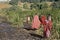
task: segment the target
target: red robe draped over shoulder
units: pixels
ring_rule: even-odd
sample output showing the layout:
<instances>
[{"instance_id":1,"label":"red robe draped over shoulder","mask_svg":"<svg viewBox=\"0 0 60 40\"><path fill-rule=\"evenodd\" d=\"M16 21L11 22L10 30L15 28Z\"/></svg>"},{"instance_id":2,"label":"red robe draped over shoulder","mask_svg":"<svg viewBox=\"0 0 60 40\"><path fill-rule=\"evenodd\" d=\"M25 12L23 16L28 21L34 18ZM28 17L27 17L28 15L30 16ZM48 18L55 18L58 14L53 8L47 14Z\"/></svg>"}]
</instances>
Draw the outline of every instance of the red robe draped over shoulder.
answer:
<instances>
[{"instance_id":1,"label":"red robe draped over shoulder","mask_svg":"<svg viewBox=\"0 0 60 40\"><path fill-rule=\"evenodd\" d=\"M45 21L44 30L44 35L47 37L49 37L51 29L52 29L52 21L47 20Z\"/></svg>"},{"instance_id":2,"label":"red robe draped over shoulder","mask_svg":"<svg viewBox=\"0 0 60 40\"><path fill-rule=\"evenodd\" d=\"M42 15L41 20L41 24L45 25L43 24L45 24L46 16Z\"/></svg>"},{"instance_id":3,"label":"red robe draped over shoulder","mask_svg":"<svg viewBox=\"0 0 60 40\"><path fill-rule=\"evenodd\" d=\"M38 29L39 28L41 23L40 22L38 15L35 15L32 21L32 29Z\"/></svg>"}]
</instances>

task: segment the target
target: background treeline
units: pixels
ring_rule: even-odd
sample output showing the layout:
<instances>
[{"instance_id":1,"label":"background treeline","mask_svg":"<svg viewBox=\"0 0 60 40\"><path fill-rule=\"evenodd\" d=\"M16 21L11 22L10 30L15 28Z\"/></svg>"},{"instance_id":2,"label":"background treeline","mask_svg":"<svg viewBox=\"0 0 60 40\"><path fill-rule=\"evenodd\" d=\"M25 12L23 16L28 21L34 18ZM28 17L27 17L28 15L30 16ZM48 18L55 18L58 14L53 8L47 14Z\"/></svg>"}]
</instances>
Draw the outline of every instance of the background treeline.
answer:
<instances>
[{"instance_id":1,"label":"background treeline","mask_svg":"<svg viewBox=\"0 0 60 40\"><path fill-rule=\"evenodd\" d=\"M52 2L55 1L55 2L60 0L20 0L18 1L25 2L33 2L34 3L39 2L48 1Z\"/></svg>"},{"instance_id":2,"label":"background treeline","mask_svg":"<svg viewBox=\"0 0 60 40\"><path fill-rule=\"evenodd\" d=\"M59 1L60 1L60 0L19 0L17 1L26 2L34 2L32 3L37 2L49 1L51 2L56 1L54 2Z\"/></svg>"},{"instance_id":3,"label":"background treeline","mask_svg":"<svg viewBox=\"0 0 60 40\"><path fill-rule=\"evenodd\" d=\"M10 3L17 4L18 1L22 2L26 2L35 3L46 2L59 2L60 0L11 0Z\"/></svg>"}]
</instances>

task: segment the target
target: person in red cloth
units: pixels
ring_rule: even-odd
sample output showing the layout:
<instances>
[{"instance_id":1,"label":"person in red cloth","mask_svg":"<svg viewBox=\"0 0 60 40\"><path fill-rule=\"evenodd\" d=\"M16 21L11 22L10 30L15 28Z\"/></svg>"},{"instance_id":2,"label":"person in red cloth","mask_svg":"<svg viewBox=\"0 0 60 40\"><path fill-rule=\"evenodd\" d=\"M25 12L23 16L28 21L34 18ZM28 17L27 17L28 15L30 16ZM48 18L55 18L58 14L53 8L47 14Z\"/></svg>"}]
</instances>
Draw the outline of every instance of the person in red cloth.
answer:
<instances>
[{"instance_id":1,"label":"person in red cloth","mask_svg":"<svg viewBox=\"0 0 60 40\"><path fill-rule=\"evenodd\" d=\"M46 21L44 20L48 20L47 19L45 15L42 15L40 19L41 23L43 27L44 31L43 34L45 38L46 35Z\"/></svg>"},{"instance_id":2,"label":"person in red cloth","mask_svg":"<svg viewBox=\"0 0 60 40\"><path fill-rule=\"evenodd\" d=\"M49 37L50 36L50 32L52 28L52 25L51 16L50 13L47 17L46 21L45 19L44 30L44 35L45 37Z\"/></svg>"},{"instance_id":3,"label":"person in red cloth","mask_svg":"<svg viewBox=\"0 0 60 40\"><path fill-rule=\"evenodd\" d=\"M42 25L45 25L46 16L44 15L42 15L40 19Z\"/></svg>"},{"instance_id":4,"label":"person in red cloth","mask_svg":"<svg viewBox=\"0 0 60 40\"><path fill-rule=\"evenodd\" d=\"M53 23L52 22L51 15L49 14L47 18L48 18L48 22L49 30L51 31Z\"/></svg>"},{"instance_id":5,"label":"person in red cloth","mask_svg":"<svg viewBox=\"0 0 60 40\"><path fill-rule=\"evenodd\" d=\"M52 28L52 23L51 16L52 15L48 14L47 19L45 15L42 15L40 19L41 23L43 25L44 33L43 31L44 37L49 37L50 36L50 32Z\"/></svg>"},{"instance_id":6,"label":"person in red cloth","mask_svg":"<svg viewBox=\"0 0 60 40\"><path fill-rule=\"evenodd\" d=\"M36 13L32 21L32 29L39 29L41 23L39 19L39 17Z\"/></svg>"}]
</instances>

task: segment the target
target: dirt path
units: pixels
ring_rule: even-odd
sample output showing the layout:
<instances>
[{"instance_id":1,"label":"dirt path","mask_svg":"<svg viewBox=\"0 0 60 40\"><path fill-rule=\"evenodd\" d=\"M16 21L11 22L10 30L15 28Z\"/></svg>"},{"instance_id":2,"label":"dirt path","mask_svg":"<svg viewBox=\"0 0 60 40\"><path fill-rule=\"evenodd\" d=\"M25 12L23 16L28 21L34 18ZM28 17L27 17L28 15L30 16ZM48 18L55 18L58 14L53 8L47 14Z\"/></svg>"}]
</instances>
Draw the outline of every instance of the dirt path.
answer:
<instances>
[{"instance_id":1,"label":"dirt path","mask_svg":"<svg viewBox=\"0 0 60 40\"><path fill-rule=\"evenodd\" d=\"M29 34L27 31L27 30L20 28L15 28L11 27L8 23L0 23L0 40L41 40L42 39L41 36L34 34Z\"/></svg>"}]
</instances>

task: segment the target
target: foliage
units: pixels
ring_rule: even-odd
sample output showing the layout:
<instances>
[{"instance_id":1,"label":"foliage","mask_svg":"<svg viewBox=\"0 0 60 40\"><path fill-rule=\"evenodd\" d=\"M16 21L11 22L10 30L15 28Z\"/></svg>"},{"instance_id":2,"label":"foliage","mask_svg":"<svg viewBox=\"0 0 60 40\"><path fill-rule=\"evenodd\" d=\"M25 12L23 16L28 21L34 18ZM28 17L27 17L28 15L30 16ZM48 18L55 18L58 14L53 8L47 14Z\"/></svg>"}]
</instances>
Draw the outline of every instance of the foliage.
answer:
<instances>
[{"instance_id":1,"label":"foliage","mask_svg":"<svg viewBox=\"0 0 60 40\"><path fill-rule=\"evenodd\" d=\"M22 15L21 17L22 13L19 7L15 6L12 6L12 7L6 10L7 15L6 13L7 17L8 15L8 19L7 20L15 25L19 25L22 24Z\"/></svg>"},{"instance_id":2,"label":"foliage","mask_svg":"<svg viewBox=\"0 0 60 40\"><path fill-rule=\"evenodd\" d=\"M48 4L46 3L33 3L35 4L31 4L30 8L33 9L33 8L36 9L41 10L39 9L44 9L48 8Z\"/></svg>"},{"instance_id":3,"label":"foliage","mask_svg":"<svg viewBox=\"0 0 60 40\"><path fill-rule=\"evenodd\" d=\"M19 1L24 2L36 3L47 1L53 2L54 1L56 2L60 0L21 0Z\"/></svg>"},{"instance_id":4,"label":"foliage","mask_svg":"<svg viewBox=\"0 0 60 40\"><path fill-rule=\"evenodd\" d=\"M12 0L12 1L10 1L10 4L12 4L12 7L8 8L7 9L5 8L5 9L0 9L0 22L2 18L4 19L2 21L4 21L4 22L9 22L12 23L11 25L13 25L15 27L16 26L16 27L20 27L20 28L23 27L24 25L23 25L23 22L26 18L27 15L29 15L31 17L31 21L30 22L32 22L33 17L34 17L35 13L37 13L40 17L41 15L46 15L47 16L48 14L51 14L52 15L53 27L51 32L51 37L46 40L53 40L56 39L56 40L59 40L60 39L60 1L55 0L54 2L53 0ZM23 10L20 7L17 6L18 3L18 1L22 1L22 2L25 2L23 3ZM41 35L42 34L43 35L43 29L41 28L39 30L36 30L37 35L38 34ZM53 1L52 4L49 6L46 1ZM28 6L29 5L28 2L33 2L31 3L30 10ZM28 9L26 10L26 9ZM43 2L44 1L44 2ZM55 1L56 1L56 2ZM27 3L26 3L27 2ZM27 4L28 4L28 5ZM2 17L2 18L1 18Z\"/></svg>"},{"instance_id":5,"label":"foliage","mask_svg":"<svg viewBox=\"0 0 60 40\"><path fill-rule=\"evenodd\" d=\"M29 10L23 10L25 11L22 10L17 6L16 5L11 7L7 9L4 9L0 10L0 14L4 14L4 17L7 17L7 21L12 23L12 25L16 25L20 27L24 26L23 25L23 22L27 15L30 15L31 19L31 23L33 18L33 15L34 17L35 13L39 13L37 14L41 16L42 15L46 15L47 17L47 14L51 14L52 16L53 24L52 35L50 39L54 39L52 38L56 39L54 38L59 39L60 36L57 35L60 35L59 32L60 34L60 26L59 28L60 22L60 9L55 7L55 3L54 6L50 8L51 7L47 7L49 6L45 3L39 3L41 4L37 3L34 3L36 4L31 4L31 10L27 9ZM25 8L26 7L28 6L24 4ZM35 9L37 10L33 10L33 8ZM56 3L56 5L57 5L57 4ZM51 4L51 6L52 6L52 5ZM48 9L49 8L51 9ZM58 26L58 24L59 24L59 25ZM40 31L39 30L39 32L40 32Z\"/></svg>"},{"instance_id":6,"label":"foliage","mask_svg":"<svg viewBox=\"0 0 60 40\"><path fill-rule=\"evenodd\" d=\"M28 9L28 7L27 3L24 3L23 7L24 9Z\"/></svg>"},{"instance_id":7,"label":"foliage","mask_svg":"<svg viewBox=\"0 0 60 40\"><path fill-rule=\"evenodd\" d=\"M12 0L8 3L12 5L17 5L19 0Z\"/></svg>"}]
</instances>

